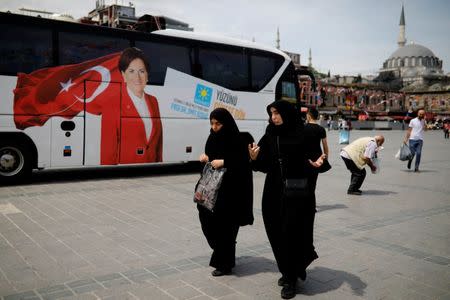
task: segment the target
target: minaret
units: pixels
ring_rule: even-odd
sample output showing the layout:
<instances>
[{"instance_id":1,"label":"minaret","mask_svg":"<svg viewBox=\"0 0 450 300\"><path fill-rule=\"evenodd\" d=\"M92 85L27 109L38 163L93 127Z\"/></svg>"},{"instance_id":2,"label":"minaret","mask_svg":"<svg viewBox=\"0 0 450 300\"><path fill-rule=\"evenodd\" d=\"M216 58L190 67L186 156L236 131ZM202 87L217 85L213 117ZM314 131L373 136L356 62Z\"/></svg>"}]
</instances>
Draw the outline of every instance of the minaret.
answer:
<instances>
[{"instance_id":1,"label":"minaret","mask_svg":"<svg viewBox=\"0 0 450 300\"><path fill-rule=\"evenodd\" d=\"M309 56L308 60L309 60L308 66L311 67L312 67L312 58L311 47L309 50Z\"/></svg>"},{"instance_id":2,"label":"minaret","mask_svg":"<svg viewBox=\"0 0 450 300\"><path fill-rule=\"evenodd\" d=\"M405 25L404 8L402 3L402 8L400 20L399 27L400 30L399 31L398 43L399 47L403 47L406 43L405 30Z\"/></svg>"},{"instance_id":3,"label":"minaret","mask_svg":"<svg viewBox=\"0 0 450 300\"><path fill-rule=\"evenodd\" d=\"M278 49L280 49L280 36L279 27L277 27L277 32L276 47Z\"/></svg>"}]
</instances>

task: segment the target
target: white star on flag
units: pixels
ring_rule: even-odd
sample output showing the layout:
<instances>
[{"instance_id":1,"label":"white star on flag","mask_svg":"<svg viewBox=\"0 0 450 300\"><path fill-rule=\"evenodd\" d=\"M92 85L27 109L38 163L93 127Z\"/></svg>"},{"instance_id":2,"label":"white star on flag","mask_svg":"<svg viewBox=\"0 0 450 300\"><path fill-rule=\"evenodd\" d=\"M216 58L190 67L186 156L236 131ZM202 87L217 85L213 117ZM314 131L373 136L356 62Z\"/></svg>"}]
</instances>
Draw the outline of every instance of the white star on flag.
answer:
<instances>
[{"instance_id":1,"label":"white star on flag","mask_svg":"<svg viewBox=\"0 0 450 300\"><path fill-rule=\"evenodd\" d=\"M59 93L63 92L64 91L68 92L69 88L73 85L75 84L73 82L72 84L71 77L66 83L60 82L60 84L62 88Z\"/></svg>"}]
</instances>

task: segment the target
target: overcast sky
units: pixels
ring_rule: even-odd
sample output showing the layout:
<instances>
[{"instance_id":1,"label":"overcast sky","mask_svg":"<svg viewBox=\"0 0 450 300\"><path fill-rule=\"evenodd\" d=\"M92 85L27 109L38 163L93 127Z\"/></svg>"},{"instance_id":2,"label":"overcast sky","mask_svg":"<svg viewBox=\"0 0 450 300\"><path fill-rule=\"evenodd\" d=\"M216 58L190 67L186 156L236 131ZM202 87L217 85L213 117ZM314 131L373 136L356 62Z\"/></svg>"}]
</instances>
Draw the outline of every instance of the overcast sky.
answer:
<instances>
[{"instance_id":1,"label":"overcast sky","mask_svg":"<svg viewBox=\"0 0 450 300\"><path fill-rule=\"evenodd\" d=\"M189 23L195 31L212 33L250 40L254 39L259 43L275 46L277 26L279 27L281 39L281 49L301 54L301 64L308 65L308 49L312 49L312 63L319 71L326 72L330 70L331 74L375 74L392 52L396 51L402 0L394 0L266 0L131 0L135 6L137 17L146 14L164 15ZM427 47L438 57L443 60L444 73L450 72L450 0L404 0L406 25L406 36L408 43L412 41ZM76 18L84 16L95 7L95 0L58 1L46 0L0 0L0 10L16 10L21 7L32 8L70 14ZM104 0L108 3L128 4L129 0Z\"/></svg>"}]
</instances>

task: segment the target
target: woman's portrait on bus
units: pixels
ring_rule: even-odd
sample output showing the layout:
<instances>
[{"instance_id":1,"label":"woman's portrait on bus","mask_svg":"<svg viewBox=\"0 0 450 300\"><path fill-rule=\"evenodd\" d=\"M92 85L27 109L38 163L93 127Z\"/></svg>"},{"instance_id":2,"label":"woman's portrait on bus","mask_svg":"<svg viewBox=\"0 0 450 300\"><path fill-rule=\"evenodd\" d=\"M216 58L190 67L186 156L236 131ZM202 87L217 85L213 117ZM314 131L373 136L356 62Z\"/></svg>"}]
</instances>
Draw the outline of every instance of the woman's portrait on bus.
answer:
<instances>
[{"instance_id":1,"label":"woman's portrait on bus","mask_svg":"<svg viewBox=\"0 0 450 300\"><path fill-rule=\"evenodd\" d=\"M121 138L120 163L134 163L157 162L162 161L162 126L157 98L145 92L149 75L149 64L145 55L140 49L133 47L124 49L119 59L118 67L123 79L121 109Z\"/></svg>"}]
</instances>

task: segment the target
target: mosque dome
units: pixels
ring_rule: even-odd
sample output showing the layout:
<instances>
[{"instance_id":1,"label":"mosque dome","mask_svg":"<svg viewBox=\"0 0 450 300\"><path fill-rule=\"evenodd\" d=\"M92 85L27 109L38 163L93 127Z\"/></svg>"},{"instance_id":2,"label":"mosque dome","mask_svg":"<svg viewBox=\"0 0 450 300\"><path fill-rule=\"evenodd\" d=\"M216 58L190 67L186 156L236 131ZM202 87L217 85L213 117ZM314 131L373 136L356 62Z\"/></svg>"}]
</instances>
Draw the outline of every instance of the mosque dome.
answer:
<instances>
[{"instance_id":1,"label":"mosque dome","mask_svg":"<svg viewBox=\"0 0 450 300\"><path fill-rule=\"evenodd\" d=\"M435 56L433 52L428 47L413 43L400 47L390 55L390 56L384 63L381 71L388 71L397 70L398 74L401 74L400 77L430 76L442 74L442 60Z\"/></svg>"},{"instance_id":2,"label":"mosque dome","mask_svg":"<svg viewBox=\"0 0 450 300\"><path fill-rule=\"evenodd\" d=\"M378 80L389 83L397 82L401 82L404 91L422 91L426 90L432 85L443 78L442 60L437 57L428 47L412 42L406 45L404 9L402 4L402 9L399 27L399 37L397 43L399 47L384 61L379 73ZM431 89L442 89L437 84Z\"/></svg>"},{"instance_id":3,"label":"mosque dome","mask_svg":"<svg viewBox=\"0 0 450 300\"><path fill-rule=\"evenodd\" d=\"M406 45L397 49L389 58L395 58L414 57L435 57L434 53L428 48L424 46L417 44L412 43L407 45Z\"/></svg>"}]
</instances>

